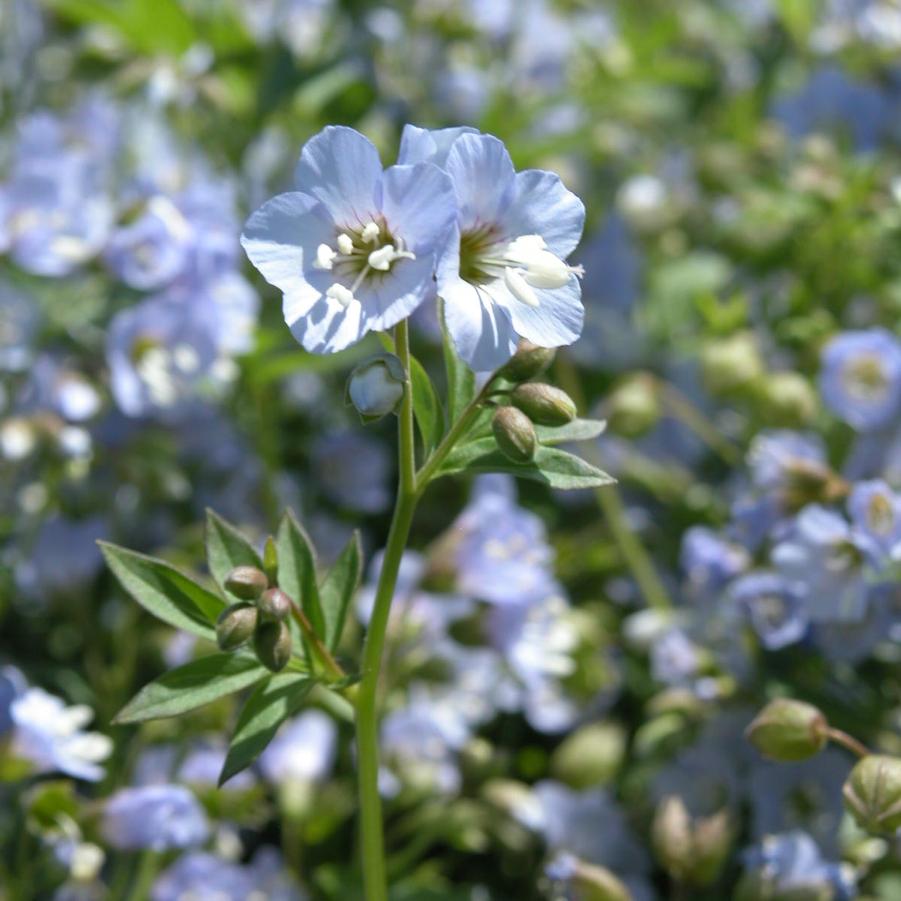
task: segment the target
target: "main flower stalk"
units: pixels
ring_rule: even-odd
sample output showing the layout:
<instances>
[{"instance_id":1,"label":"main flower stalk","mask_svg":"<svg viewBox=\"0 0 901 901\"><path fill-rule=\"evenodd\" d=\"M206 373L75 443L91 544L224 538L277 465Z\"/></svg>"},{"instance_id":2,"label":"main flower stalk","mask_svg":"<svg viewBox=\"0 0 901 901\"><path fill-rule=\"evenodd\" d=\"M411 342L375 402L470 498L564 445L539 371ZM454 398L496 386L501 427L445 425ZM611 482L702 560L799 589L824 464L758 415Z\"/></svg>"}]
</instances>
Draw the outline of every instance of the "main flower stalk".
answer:
<instances>
[{"instance_id":1,"label":"main flower stalk","mask_svg":"<svg viewBox=\"0 0 901 901\"><path fill-rule=\"evenodd\" d=\"M415 459L415 445L408 326L404 320L395 329L396 352L403 366L405 375L405 389L399 412L399 467L398 488L394 512L377 587L374 605L363 650L362 673L356 704L356 728L362 857L366 901L387 901L387 890L381 804L378 786L379 749L378 686L382 659L390 611L402 556L406 546L418 498Z\"/></svg>"}]
</instances>

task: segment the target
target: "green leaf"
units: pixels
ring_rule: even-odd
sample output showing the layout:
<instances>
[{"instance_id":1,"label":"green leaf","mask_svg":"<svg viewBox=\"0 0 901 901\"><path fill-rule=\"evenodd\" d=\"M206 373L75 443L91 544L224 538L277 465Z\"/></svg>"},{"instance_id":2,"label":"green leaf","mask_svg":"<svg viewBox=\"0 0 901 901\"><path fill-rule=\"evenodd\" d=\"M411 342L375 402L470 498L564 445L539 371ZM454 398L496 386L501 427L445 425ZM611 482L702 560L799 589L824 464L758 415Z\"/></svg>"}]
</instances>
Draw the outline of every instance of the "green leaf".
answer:
<instances>
[{"instance_id":1,"label":"green leaf","mask_svg":"<svg viewBox=\"0 0 901 901\"><path fill-rule=\"evenodd\" d=\"M449 419L452 423L457 421L465 408L475 396L476 390L474 373L459 357L446 327L442 303L440 307L440 314L443 338L443 350L447 382Z\"/></svg>"},{"instance_id":2,"label":"green leaf","mask_svg":"<svg viewBox=\"0 0 901 901\"><path fill-rule=\"evenodd\" d=\"M208 565L211 573L217 582L223 586L227 576L236 566L252 566L262 570L263 566L260 556L247 539L233 526L221 518L213 510L207 509L206 546Z\"/></svg>"},{"instance_id":3,"label":"green leaf","mask_svg":"<svg viewBox=\"0 0 901 901\"><path fill-rule=\"evenodd\" d=\"M295 673L283 673L272 676L254 689L241 711L219 779L220 787L231 778L251 764L267 746L284 720L293 715L301 706L316 681L308 676Z\"/></svg>"},{"instance_id":4,"label":"green leaf","mask_svg":"<svg viewBox=\"0 0 901 901\"><path fill-rule=\"evenodd\" d=\"M462 446L451 453L439 471L439 476L464 472L473 473L508 473L518 477L542 483L557 489L579 489L597 487L614 483L615 479L578 457L553 447L539 447L532 462L524 464L513 462L501 453L492 439L482 439Z\"/></svg>"},{"instance_id":5,"label":"green leaf","mask_svg":"<svg viewBox=\"0 0 901 901\"><path fill-rule=\"evenodd\" d=\"M212 641L216 638L212 627L224 606L223 600L168 563L104 542L98 542L108 565L123 587L142 607L165 623Z\"/></svg>"},{"instance_id":6,"label":"green leaf","mask_svg":"<svg viewBox=\"0 0 901 901\"><path fill-rule=\"evenodd\" d=\"M317 583L316 558L312 543L305 531L290 511L286 511L279 525L276 541L279 559L279 586L300 605L318 635L324 639L326 634L326 620L324 616Z\"/></svg>"},{"instance_id":7,"label":"green leaf","mask_svg":"<svg viewBox=\"0 0 901 901\"><path fill-rule=\"evenodd\" d=\"M565 425L557 427L536 426L536 431L541 445L550 446L564 443L590 440L596 438L605 431L607 423L603 420L581 419L575 419Z\"/></svg>"},{"instance_id":8,"label":"green leaf","mask_svg":"<svg viewBox=\"0 0 901 901\"><path fill-rule=\"evenodd\" d=\"M205 705L254 684L269 673L251 654L217 653L194 661L172 670L145 686L115 717L114 722L118 724L139 722L178 715Z\"/></svg>"},{"instance_id":9,"label":"green leaf","mask_svg":"<svg viewBox=\"0 0 901 901\"><path fill-rule=\"evenodd\" d=\"M444 416L441 404L431 380L424 368L415 358L411 356L411 377L412 381L414 414L422 438L424 453L426 457L440 442L444 433Z\"/></svg>"},{"instance_id":10,"label":"green leaf","mask_svg":"<svg viewBox=\"0 0 901 901\"><path fill-rule=\"evenodd\" d=\"M326 621L325 642L330 650L334 650L341 638L349 605L359 585L362 575L362 554L359 534L356 530L351 538L321 584L320 589L322 608Z\"/></svg>"}]
</instances>

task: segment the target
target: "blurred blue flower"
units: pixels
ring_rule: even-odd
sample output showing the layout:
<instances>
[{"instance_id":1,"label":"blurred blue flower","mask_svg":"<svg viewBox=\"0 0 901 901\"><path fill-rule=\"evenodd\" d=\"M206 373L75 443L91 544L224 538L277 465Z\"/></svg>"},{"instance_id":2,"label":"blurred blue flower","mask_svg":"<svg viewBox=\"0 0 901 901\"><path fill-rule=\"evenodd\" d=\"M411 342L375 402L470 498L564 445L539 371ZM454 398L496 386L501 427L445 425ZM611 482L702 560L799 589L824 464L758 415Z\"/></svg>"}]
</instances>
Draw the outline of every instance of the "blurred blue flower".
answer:
<instances>
[{"instance_id":1,"label":"blurred blue flower","mask_svg":"<svg viewBox=\"0 0 901 901\"><path fill-rule=\"evenodd\" d=\"M84 728L93 717L92 709L83 705L68 706L60 699L39 688L29 688L19 692L10 705L10 712L13 728L10 750L13 756L28 761L37 773L61 772L72 777L92 781L100 781L104 776L104 769L100 765L112 753L112 743L107 736L92 732L85 732Z\"/></svg>"},{"instance_id":2,"label":"blurred blue flower","mask_svg":"<svg viewBox=\"0 0 901 901\"><path fill-rule=\"evenodd\" d=\"M105 839L112 847L124 850L145 849L163 851L196 846L206 841L210 829L203 809L191 791L181 785L150 785L119 790L109 797L104 805L101 829Z\"/></svg>"},{"instance_id":3,"label":"blurred blue flower","mask_svg":"<svg viewBox=\"0 0 901 901\"><path fill-rule=\"evenodd\" d=\"M713 599L734 578L749 566L749 555L744 548L729 541L721 534L705 526L692 526L683 534L680 558L680 565L687 581L687 588L691 596L700 599Z\"/></svg>"},{"instance_id":4,"label":"blurred blue flower","mask_svg":"<svg viewBox=\"0 0 901 901\"><path fill-rule=\"evenodd\" d=\"M584 222L584 206L554 173L532 170L516 173L506 147L496 138L459 129L447 129L433 132L407 125L402 136L399 160L404 163L426 159L441 165L452 179L459 209L456 234L438 263L438 292L445 302L445 321L460 355L477 371L494 370L514 352L519 336L545 347L573 344L581 333L583 321L579 269L564 262L579 242Z\"/></svg>"},{"instance_id":5,"label":"blurred blue flower","mask_svg":"<svg viewBox=\"0 0 901 901\"><path fill-rule=\"evenodd\" d=\"M845 332L832 339L822 351L820 385L824 403L837 416L859 431L864 432L876 430L895 423L901 410L901 341L884 328L875 328L866 330Z\"/></svg>"},{"instance_id":6,"label":"blurred blue flower","mask_svg":"<svg viewBox=\"0 0 901 901\"><path fill-rule=\"evenodd\" d=\"M455 212L452 187L446 175L430 164L382 168L376 148L354 129L329 126L305 144L295 172L295 191L275 196L248 219L241 241L250 259L269 282L284 291L284 317L298 341L311 352L331 353L353 344L371 330L385 330L410 315L424 301L434 296L434 275L437 255L446 243Z\"/></svg>"},{"instance_id":7,"label":"blurred blue flower","mask_svg":"<svg viewBox=\"0 0 901 901\"><path fill-rule=\"evenodd\" d=\"M742 612L746 615L764 647L770 650L777 650L802 640L809 631L809 617L806 598L803 589L777 572L750 572L738 579L730 588L731 597Z\"/></svg>"},{"instance_id":8,"label":"blurred blue flower","mask_svg":"<svg viewBox=\"0 0 901 901\"><path fill-rule=\"evenodd\" d=\"M759 845L745 852L745 865L748 870L757 872L765 887L764 891L795 894L810 893L811 897L829 897L839 901L850 901L856 894L852 874L836 863L830 862L823 857L815 841L801 829L783 834L766 836Z\"/></svg>"},{"instance_id":9,"label":"blurred blue flower","mask_svg":"<svg viewBox=\"0 0 901 901\"><path fill-rule=\"evenodd\" d=\"M314 709L307 711L285 724L260 757L259 764L266 779L275 784L294 782L317 782L327 777L333 764L336 750L337 730L334 721L323 712Z\"/></svg>"},{"instance_id":10,"label":"blurred blue flower","mask_svg":"<svg viewBox=\"0 0 901 901\"><path fill-rule=\"evenodd\" d=\"M848 499L848 509L857 542L863 547L871 563L878 568L898 557L901 546L901 495L882 480L858 482L852 489Z\"/></svg>"},{"instance_id":11,"label":"blurred blue flower","mask_svg":"<svg viewBox=\"0 0 901 901\"><path fill-rule=\"evenodd\" d=\"M388 481L392 468L390 455L382 443L357 429L350 429L324 434L315 440L311 452L317 487L334 503L362 513L379 513L387 507L391 499Z\"/></svg>"},{"instance_id":12,"label":"blurred blue flower","mask_svg":"<svg viewBox=\"0 0 901 901\"><path fill-rule=\"evenodd\" d=\"M498 605L527 605L561 593L552 572L553 552L548 543L545 526L540 518L518 506L513 496L513 482L506 477L492 476L478 479L472 499L453 525L451 531L455 545L454 559L457 571L457 587L461 593Z\"/></svg>"},{"instance_id":13,"label":"blurred blue flower","mask_svg":"<svg viewBox=\"0 0 901 901\"><path fill-rule=\"evenodd\" d=\"M847 522L838 514L819 505L813 504L804 508L796 518L790 535L773 549L771 558L778 570L791 581L803 595L809 620L814 623L833 621L859 621L865 614L869 591L869 587L864 569L864 547Z\"/></svg>"},{"instance_id":14,"label":"blurred blue flower","mask_svg":"<svg viewBox=\"0 0 901 901\"><path fill-rule=\"evenodd\" d=\"M4 279L0 279L0 371L18 372L26 369L33 355L32 343L36 335L40 321L40 315L35 301L17 287ZM0 193L0 208L3 201Z\"/></svg>"}]
</instances>

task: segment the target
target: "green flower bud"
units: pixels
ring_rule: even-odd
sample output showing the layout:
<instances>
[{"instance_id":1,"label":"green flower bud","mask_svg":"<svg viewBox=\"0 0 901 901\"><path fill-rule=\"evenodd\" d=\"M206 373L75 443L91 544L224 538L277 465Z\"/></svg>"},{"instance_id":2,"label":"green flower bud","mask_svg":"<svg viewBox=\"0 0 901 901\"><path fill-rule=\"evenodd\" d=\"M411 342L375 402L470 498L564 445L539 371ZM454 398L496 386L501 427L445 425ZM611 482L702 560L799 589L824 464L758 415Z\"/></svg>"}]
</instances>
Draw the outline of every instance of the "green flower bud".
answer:
<instances>
[{"instance_id":1,"label":"green flower bud","mask_svg":"<svg viewBox=\"0 0 901 901\"><path fill-rule=\"evenodd\" d=\"M626 748L626 735L621 726L610 722L590 724L582 727L566 738L556 750L551 759L551 772L555 778L577 789L585 789L609 782L616 774L622 763Z\"/></svg>"},{"instance_id":2,"label":"green flower bud","mask_svg":"<svg viewBox=\"0 0 901 901\"><path fill-rule=\"evenodd\" d=\"M292 646L292 640L290 630L285 622L274 620L265 620L259 622L253 635L254 649L257 657L262 664L273 672L278 672L286 666L291 656Z\"/></svg>"},{"instance_id":3,"label":"green flower bud","mask_svg":"<svg viewBox=\"0 0 901 901\"><path fill-rule=\"evenodd\" d=\"M878 833L893 833L901 827L901 758L884 755L870 755L861 759L852 770L843 788L843 795L846 806L860 826L867 831Z\"/></svg>"},{"instance_id":4,"label":"green flower bud","mask_svg":"<svg viewBox=\"0 0 901 901\"><path fill-rule=\"evenodd\" d=\"M244 600L253 601L257 599L268 586L268 579L262 571L252 566L239 566L230 571L226 577L224 586L229 593Z\"/></svg>"},{"instance_id":5,"label":"green flower bud","mask_svg":"<svg viewBox=\"0 0 901 901\"><path fill-rule=\"evenodd\" d=\"M637 437L647 432L657 424L661 415L661 406L658 392L653 379L644 374L638 374L620 383L607 398L610 426L613 431L629 437Z\"/></svg>"},{"instance_id":6,"label":"green flower bud","mask_svg":"<svg viewBox=\"0 0 901 901\"><path fill-rule=\"evenodd\" d=\"M764 373L764 365L754 334L747 332L742 332L708 344L702 349L701 360L704 380L711 393L718 396L726 395L744 387Z\"/></svg>"},{"instance_id":7,"label":"green flower bud","mask_svg":"<svg viewBox=\"0 0 901 901\"><path fill-rule=\"evenodd\" d=\"M268 536L264 546L263 559L263 566L270 585L277 585L278 581L278 556L276 543L272 536Z\"/></svg>"},{"instance_id":8,"label":"green flower bud","mask_svg":"<svg viewBox=\"0 0 901 901\"><path fill-rule=\"evenodd\" d=\"M632 901L633 896L627 887L608 869L580 861L571 882L575 897L579 901Z\"/></svg>"},{"instance_id":9,"label":"green flower bud","mask_svg":"<svg viewBox=\"0 0 901 901\"><path fill-rule=\"evenodd\" d=\"M798 373L792 372L779 372L766 377L761 386L761 400L767 420L775 426L796 427L810 422L816 414L818 406L817 394L808 380Z\"/></svg>"},{"instance_id":10,"label":"green flower bud","mask_svg":"<svg viewBox=\"0 0 901 901\"><path fill-rule=\"evenodd\" d=\"M778 699L771 702L764 708L747 728L746 737L763 755L779 762L788 762L804 760L818 754L828 741L828 724L823 714L816 707L800 701L789 699Z\"/></svg>"},{"instance_id":11,"label":"green flower bud","mask_svg":"<svg viewBox=\"0 0 901 901\"><path fill-rule=\"evenodd\" d=\"M492 429L499 448L504 455L514 462L522 463L529 462L534 458L538 443L537 436L532 421L521 411L514 407L501 407L495 413L492 422Z\"/></svg>"},{"instance_id":12,"label":"green flower bud","mask_svg":"<svg viewBox=\"0 0 901 901\"><path fill-rule=\"evenodd\" d=\"M403 366L399 358L392 354L382 353L369 358L356 366L348 380L346 390L346 402L353 405L364 421L374 421L394 412L400 404L405 392L405 374Z\"/></svg>"},{"instance_id":13,"label":"green flower bud","mask_svg":"<svg viewBox=\"0 0 901 901\"><path fill-rule=\"evenodd\" d=\"M239 603L228 607L219 616L216 625L216 634L218 646L224 651L232 651L244 644L251 638L257 625L258 615L256 607L249 603Z\"/></svg>"},{"instance_id":14,"label":"green flower bud","mask_svg":"<svg viewBox=\"0 0 901 901\"><path fill-rule=\"evenodd\" d=\"M709 884L716 879L729 852L732 838L731 829L727 813L723 811L708 817L692 820L682 800L674 795L663 800L657 809L652 827L652 843L657 857L674 880L700 886Z\"/></svg>"},{"instance_id":15,"label":"green flower bud","mask_svg":"<svg viewBox=\"0 0 901 901\"><path fill-rule=\"evenodd\" d=\"M261 615L267 619L283 621L290 615L292 603L290 597L284 592L278 588L270 588L263 593L258 600L257 605Z\"/></svg>"},{"instance_id":16,"label":"green flower bud","mask_svg":"<svg viewBox=\"0 0 901 901\"><path fill-rule=\"evenodd\" d=\"M511 403L526 414L534 423L551 427L564 425L572 421L577 415L576 405L566 393L558 388L545 384L528 383L517 386L511 394Z\"/></svg>"},{"instance_id":17,"label":"green flower bud","mask_svg":"<svg viewBox=\"0 0 901 901\"><path fill-rule=\"evenodd\" d=\"M525 339L521 339L514 355L498 372L499 376L511 382L523 382L538 375L547 369L555 357L556 349L540 347Z\"/></svg>"}]
</instances>

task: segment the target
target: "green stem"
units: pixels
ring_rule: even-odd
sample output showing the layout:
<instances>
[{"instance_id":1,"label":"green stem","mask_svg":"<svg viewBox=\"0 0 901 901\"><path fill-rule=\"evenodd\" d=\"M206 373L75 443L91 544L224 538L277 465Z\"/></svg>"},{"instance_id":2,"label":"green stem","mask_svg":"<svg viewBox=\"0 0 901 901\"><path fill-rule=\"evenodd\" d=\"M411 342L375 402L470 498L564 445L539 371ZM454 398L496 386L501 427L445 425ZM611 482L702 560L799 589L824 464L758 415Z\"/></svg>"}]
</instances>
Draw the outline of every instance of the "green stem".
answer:
<instances>
[{"instance_id":1,"label":"green stem","mask_svg":"<svg viewBox=\"0 0 901 901\"><path fill-rule=\"evenodd\" d=\"M129 901L147 901L150 891L159 869L160 859L156 852L146 850L141 853L130 892L128 897Z\"/></svg>"},{"instance_id":2,"label":"green stem","mask_svg":"<svg viewBox=\"0 0 901 901\"><path fill-rule=\"evenodd\" d=\"M397 354L405 370L405 391L399 413L399 473L397 497L363 652L361 675L356 702L356 728L363 874L366 901L387 901L387 889L381 804L378 788L379 750L378 719L378 689L380 668L393 596L402 556L406 545L418 498L415 465L415 444L408 328L405 321L396 326L395 339Z\"/></svg>"},{"instance_id":3,"label":"green stem","mask_svg":"<svg viewBox=\"0 0 901 901\"><path fill-rule=\"evenodd\" d=\"M346 673L321 640L306 615L294 599L291 599L291 615L300 628L305 639L309 644L315 656L324 667L332 678L339 680L346 678Z\"/></svg>"},{"instance_id":4,"label":"green stem","mask_svg":"<svg viewBox=\"0 0 901 901\"><path fill-rule=\"evenodd\" d=\"M839 729L830 727L827 732L829 740L845 748L859 758L863 758L869 756L870 752L868 748L855 738L847 733Z\"/></svg>"}]
</instances>

